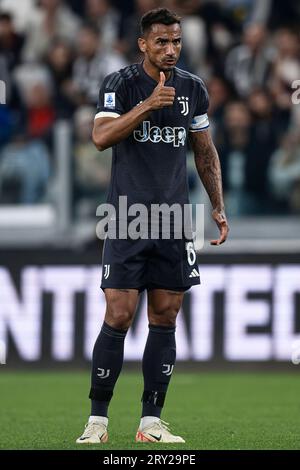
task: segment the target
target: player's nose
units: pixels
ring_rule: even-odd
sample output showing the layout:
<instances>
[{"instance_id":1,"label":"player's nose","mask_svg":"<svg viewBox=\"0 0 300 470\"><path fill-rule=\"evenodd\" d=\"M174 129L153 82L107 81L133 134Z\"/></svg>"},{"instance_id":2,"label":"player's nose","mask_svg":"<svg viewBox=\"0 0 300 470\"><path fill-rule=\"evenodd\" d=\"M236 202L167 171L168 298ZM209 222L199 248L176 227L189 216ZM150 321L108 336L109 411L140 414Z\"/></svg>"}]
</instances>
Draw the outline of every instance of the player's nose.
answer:
<instances>
[{"instance_id":1,"label":"player's nose","mask_svg":"<svg viewBox=\"0 0 300 470\"><path fill-rule=\"evenodd\" d=\"M166 54L169 56L175 56L175 46L173 44L169 44L167 45Z\"/></svg>"}]
</instances>

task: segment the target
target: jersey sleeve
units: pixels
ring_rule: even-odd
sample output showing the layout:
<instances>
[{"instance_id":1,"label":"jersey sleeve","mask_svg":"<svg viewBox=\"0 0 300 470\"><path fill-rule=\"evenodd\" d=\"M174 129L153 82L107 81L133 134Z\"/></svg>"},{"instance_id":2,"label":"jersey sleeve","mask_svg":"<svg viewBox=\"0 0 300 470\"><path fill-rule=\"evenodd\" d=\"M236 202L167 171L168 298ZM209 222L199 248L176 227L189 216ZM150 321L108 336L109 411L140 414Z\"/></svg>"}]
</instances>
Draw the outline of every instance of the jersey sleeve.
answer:
<instances>
[{"instance_id":1,"label":"jersey sleeve","mask_svg":"<svg viewBox=\"0 0 300 470\"><path fill-rule=\"evenodd\" d=\"M116 118L125 113L125 96L123 82L123 78L119 72L114 72L105 78L100 89L95 119L101 117L112 117Z\"/></svg>"},{"instance_id":2,"label":"jersey sleeve","mask_svg":"<svg viewBox=\"0 0 300 470\"><path fill-rule=\"evenodd\" d=\"M196 105L193 118L189 130L191 132L196 132L206 130L209 126L209 121L208 117L207 112L209 105L209 98L207 90L205 85L202 81L197 84L197 90Z\"/></svg>"}]
</instances>

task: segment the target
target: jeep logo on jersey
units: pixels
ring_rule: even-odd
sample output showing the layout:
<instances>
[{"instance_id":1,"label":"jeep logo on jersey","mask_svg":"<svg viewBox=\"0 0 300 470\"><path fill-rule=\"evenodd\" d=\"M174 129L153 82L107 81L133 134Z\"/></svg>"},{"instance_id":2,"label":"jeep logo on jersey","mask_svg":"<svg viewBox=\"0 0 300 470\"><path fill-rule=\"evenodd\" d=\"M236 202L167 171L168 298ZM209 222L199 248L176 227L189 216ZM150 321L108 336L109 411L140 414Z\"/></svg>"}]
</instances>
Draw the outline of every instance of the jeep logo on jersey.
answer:
<instances>
[{"instance_id":1,"label":"jeep logo on jersey","mask_svg":"<svg viewBox=\"0 0 300 470\"><path fill-rule=\"evenodd\" d=\"M154 143L164 142L165 143L173 143L173 147L178 147L185 144L186 136L186 132L185 128L181 127L171 127L167 126L162 128L162 129L157 126L150 127L150 121L143 121L142 126L142 130L135 130L133 134L136 141L141 142L146 142L149 140Z\"/></svg>"}]
</instances>

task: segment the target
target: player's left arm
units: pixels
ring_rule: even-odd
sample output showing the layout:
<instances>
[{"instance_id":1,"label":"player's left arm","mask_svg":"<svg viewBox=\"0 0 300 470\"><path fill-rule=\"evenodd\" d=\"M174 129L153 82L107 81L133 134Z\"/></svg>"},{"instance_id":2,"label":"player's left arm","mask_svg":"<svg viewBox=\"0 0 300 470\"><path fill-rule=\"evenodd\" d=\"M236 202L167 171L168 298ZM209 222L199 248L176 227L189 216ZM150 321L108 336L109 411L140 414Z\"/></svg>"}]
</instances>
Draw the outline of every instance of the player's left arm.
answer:
<instances>
[{"instance_id":1,"label":"player's left arm","mask_svg":"<svg viewBox=\"0 0 300 470\"><path fill-rule=\"evenodd\" d=\"M220 237L216 240L211 240L211 245L219 245L225 242L228 236L229 228L225 213L224 203L223 199L222 180L220 163L217 151L211 137L209 129L190 133L190 140L194 154L196 167L200 178L208 194L213 208L212 215L220 231Z\"/></svg>"}]
</instances>

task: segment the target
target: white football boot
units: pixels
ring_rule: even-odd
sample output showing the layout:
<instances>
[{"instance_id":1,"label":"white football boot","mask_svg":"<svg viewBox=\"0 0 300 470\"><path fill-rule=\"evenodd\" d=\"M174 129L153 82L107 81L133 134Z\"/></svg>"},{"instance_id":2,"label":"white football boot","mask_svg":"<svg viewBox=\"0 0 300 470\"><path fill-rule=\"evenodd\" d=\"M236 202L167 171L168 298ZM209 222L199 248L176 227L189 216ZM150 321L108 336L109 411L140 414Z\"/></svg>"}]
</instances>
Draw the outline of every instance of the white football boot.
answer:
<instances>
[{"instance_id":1,"label":"white football boot","mask_svg":"<svg viewBox=\"0 0 300 470\"><path fill-rule=\"evenodd\" d=\"M85 425L85 429L83 433L76 441L77 444L97 444L106 443L108 440L108 436L107 427L105 424L98 421L90 421Z\"/></svg>"},{"instance_id":2,"label":"white football boot","mask_svg":"<svg viewBox=\"0 0 300 470\"><path fill-rule=\"evenodd\" d=\"M168 423L164 421L159 419L159 420L149 424L143 428L139 427L138 432L137 430L135 441L137 442L172 443L185 443L185 441L182 437L173 435L168 427Z\"/></svg>"}]
</instances>

